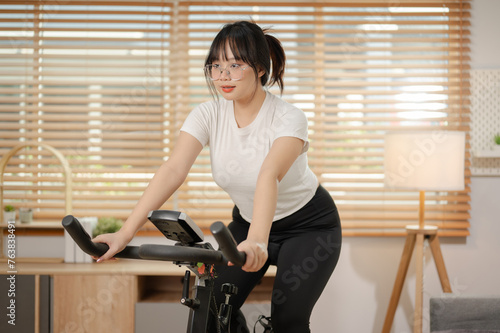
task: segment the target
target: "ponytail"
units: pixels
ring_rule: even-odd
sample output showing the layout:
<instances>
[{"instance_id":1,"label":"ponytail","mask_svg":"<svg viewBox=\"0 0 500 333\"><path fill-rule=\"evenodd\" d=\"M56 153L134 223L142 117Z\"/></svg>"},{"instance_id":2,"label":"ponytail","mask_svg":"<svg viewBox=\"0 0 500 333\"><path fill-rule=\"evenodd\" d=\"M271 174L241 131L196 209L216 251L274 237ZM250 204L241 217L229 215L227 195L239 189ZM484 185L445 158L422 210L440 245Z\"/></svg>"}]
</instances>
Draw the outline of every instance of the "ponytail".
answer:
<instances>
[{"instance_id":1,"label":"ponytail","mask_svg":"<svg viewBox=\"0 0 500 333\"><path fill-rule=\"evenodd\" d=\"M267 29L263 30L269 47L269 50L271 59L271 63L272 67L271 76L269 80L269 86L277 84L282 95L284 88L284 83L283 79L285 68L286 56L284 50L280 41L275 37L271 35L267 34ZM266 77L265 81L267 81L262 83L264 87L268 80Z\"/></svg>"}]
</instances>

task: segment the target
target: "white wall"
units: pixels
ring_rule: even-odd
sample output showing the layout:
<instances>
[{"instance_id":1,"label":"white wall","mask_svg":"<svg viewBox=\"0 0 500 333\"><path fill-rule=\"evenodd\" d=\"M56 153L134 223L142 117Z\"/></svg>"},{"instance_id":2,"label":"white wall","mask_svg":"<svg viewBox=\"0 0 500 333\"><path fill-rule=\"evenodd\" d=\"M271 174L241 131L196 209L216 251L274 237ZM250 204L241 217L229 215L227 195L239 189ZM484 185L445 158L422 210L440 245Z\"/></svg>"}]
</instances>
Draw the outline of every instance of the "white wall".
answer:
<instances>
[{"instance_id":1,"label":"white wall","mask_svg":"<svg viewBox=\"0 0 500 333\"><path fill-rule=\"evenodd\" d=\"M332 332L349 333L377 333L381 331L388 303L404 243L404 238L350 238L344 238L342 253L338 266L317 305L311 321L312 331L316 333ZM500 250L500 177L473 177L471 187L471 235L462 241L441 239L443 254L454 294L465 294L500 295L500 261L498 257ZM494 31L500 32L500 21L497 17L500 12L500 0L476 0L473 4L472 18L471 53L473 69L500 68L500 40ZM412 262L397 310L392 332L397 333L411 333L415 285L414 262ZM64 246L61 239L21 237L18 244L19 256L41 256L40 249L48 256L61 256ZM425 250L424 305L425 318L424 332L428 332L428 297L441 295L441 287L429 248Z\"/></svg>"},{"instance_id":2,"label":"white wall","mask_svg":"<svg viewBox=\"0 0 500 333\"><path fill-rule=\"evenodd\" d=\"M500 23L498 16L500 13L500 3L496 0L472 0L471 25L471 63L472 69L500 69L500 38L497 37L500 30Z\"/></svg>"}]
</instances>

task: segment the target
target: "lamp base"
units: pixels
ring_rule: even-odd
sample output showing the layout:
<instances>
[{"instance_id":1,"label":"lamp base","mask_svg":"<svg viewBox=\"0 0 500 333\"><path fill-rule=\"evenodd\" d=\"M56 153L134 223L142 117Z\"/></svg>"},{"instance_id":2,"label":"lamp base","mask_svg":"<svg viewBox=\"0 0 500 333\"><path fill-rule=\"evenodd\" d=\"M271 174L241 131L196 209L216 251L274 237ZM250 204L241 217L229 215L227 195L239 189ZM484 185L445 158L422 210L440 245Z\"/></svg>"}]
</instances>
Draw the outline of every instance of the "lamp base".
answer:
<instances>
[{"instance_id":1,"label":"lamp base","mask_svg":"<svg viewBox=\"0 0 500 333\"><path fill-rule=\"evenodd\" d=\"M407 233L413 233L417 234L421 233L427 235L437 234L438 230L438 227L433 225L425 225L422 227L419 225L407 225L406 228Z\"/></svg>"},{"instance_id":2,"label":"lamp base","mask_svg":"<svg viewBox=\"0 0 500 333\"><path fill-rule=\"evenodd\" d=\"M423 226L417 225L410 225L406 227L407 235L401 259L385 319L382 333L389 333L392 325L399 300L408 269L414 247L416 250L416 294L414 316L414 333L422 333L423 291L423 259L424 239L428 239L440 280L443 292L448 293L452 292L440 246L438 235L438 227L427 225Z\"/></svg>"}]
</instances>

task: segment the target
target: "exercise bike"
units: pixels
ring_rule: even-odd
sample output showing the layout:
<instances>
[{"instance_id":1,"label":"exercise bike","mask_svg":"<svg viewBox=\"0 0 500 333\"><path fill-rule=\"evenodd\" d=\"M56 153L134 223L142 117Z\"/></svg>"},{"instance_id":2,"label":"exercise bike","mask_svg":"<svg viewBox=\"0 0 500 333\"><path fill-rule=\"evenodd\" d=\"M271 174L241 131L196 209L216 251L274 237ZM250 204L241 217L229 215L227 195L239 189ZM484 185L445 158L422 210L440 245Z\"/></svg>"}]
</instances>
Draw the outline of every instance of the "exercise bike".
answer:
<instances>
[{"instance_id":1,"label":"exercise bike","mask_svg":"<svg viewBox=\"0 0 500 333\"><path fill-rule=\"evenodd\" d=\"M241 266L245 263L246 257L245 253L237 250L235 241L230 232L222 222L216 222L211 225L210 230L219 245L220 250L215 250L210 243L203 243L204 235L200 228L184 213L167 210L156 210L149 213L148 218L162 233L167 238L176 242L175 245L166 245L146 244L139 246L128 246L113 257L120 258L170 261L177 265L188 266L183 281L183 291L180 303L190 308L187 327L187 333L203 333L208 330L209 316L215 316L218 333L226 333L230 332L230 321L232 309L229 303L230 297L237 293L237 287L231 284L222 284L222 291L225 295L225 302L217 307L213 295L214 281L217 275L213 265L227 264L229 260L236 265ZM91 238L74 216L68 215L62 219L62 225L78 246L86 253L92 256L101 257L109 248L107 244L91 242ZM190 298L190 277L192 271L195 275L193 298Z\"/></svg>"}]
</instances>

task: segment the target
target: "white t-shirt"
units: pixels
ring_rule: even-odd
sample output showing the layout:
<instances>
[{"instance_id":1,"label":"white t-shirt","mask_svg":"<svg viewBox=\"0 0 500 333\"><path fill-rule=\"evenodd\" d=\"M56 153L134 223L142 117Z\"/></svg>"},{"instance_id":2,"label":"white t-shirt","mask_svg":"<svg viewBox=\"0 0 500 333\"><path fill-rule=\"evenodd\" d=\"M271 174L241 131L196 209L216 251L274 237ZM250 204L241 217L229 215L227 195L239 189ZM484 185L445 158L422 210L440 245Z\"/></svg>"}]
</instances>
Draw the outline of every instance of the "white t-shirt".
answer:
<instances>
[{"instance_id":1,"label":"white t-shirt","mask_svg":"<svg viewBox=\"0 0 500 333\"><path fill-rule=\"evenodd\" d=\"M318 185L317 178L308 166L306 153L309 147L308 138L307 119L303 111L268 92L265 100L257 116L251 124L243 128L239 128L235 119L232 101L223 100L206 102L193 109L182 126L181 130L194 136L203 146L209 145L213 179L221 188L227 192L240 211L241 216L247 221L252 222L253 200L259 172L263 162L275 140L280 137L296 137L304 141L304 146L302 152L279 183L277 206L273 220L278 220L295 212L301 208L313 197Z\"/></svg>"}]
</instances>

